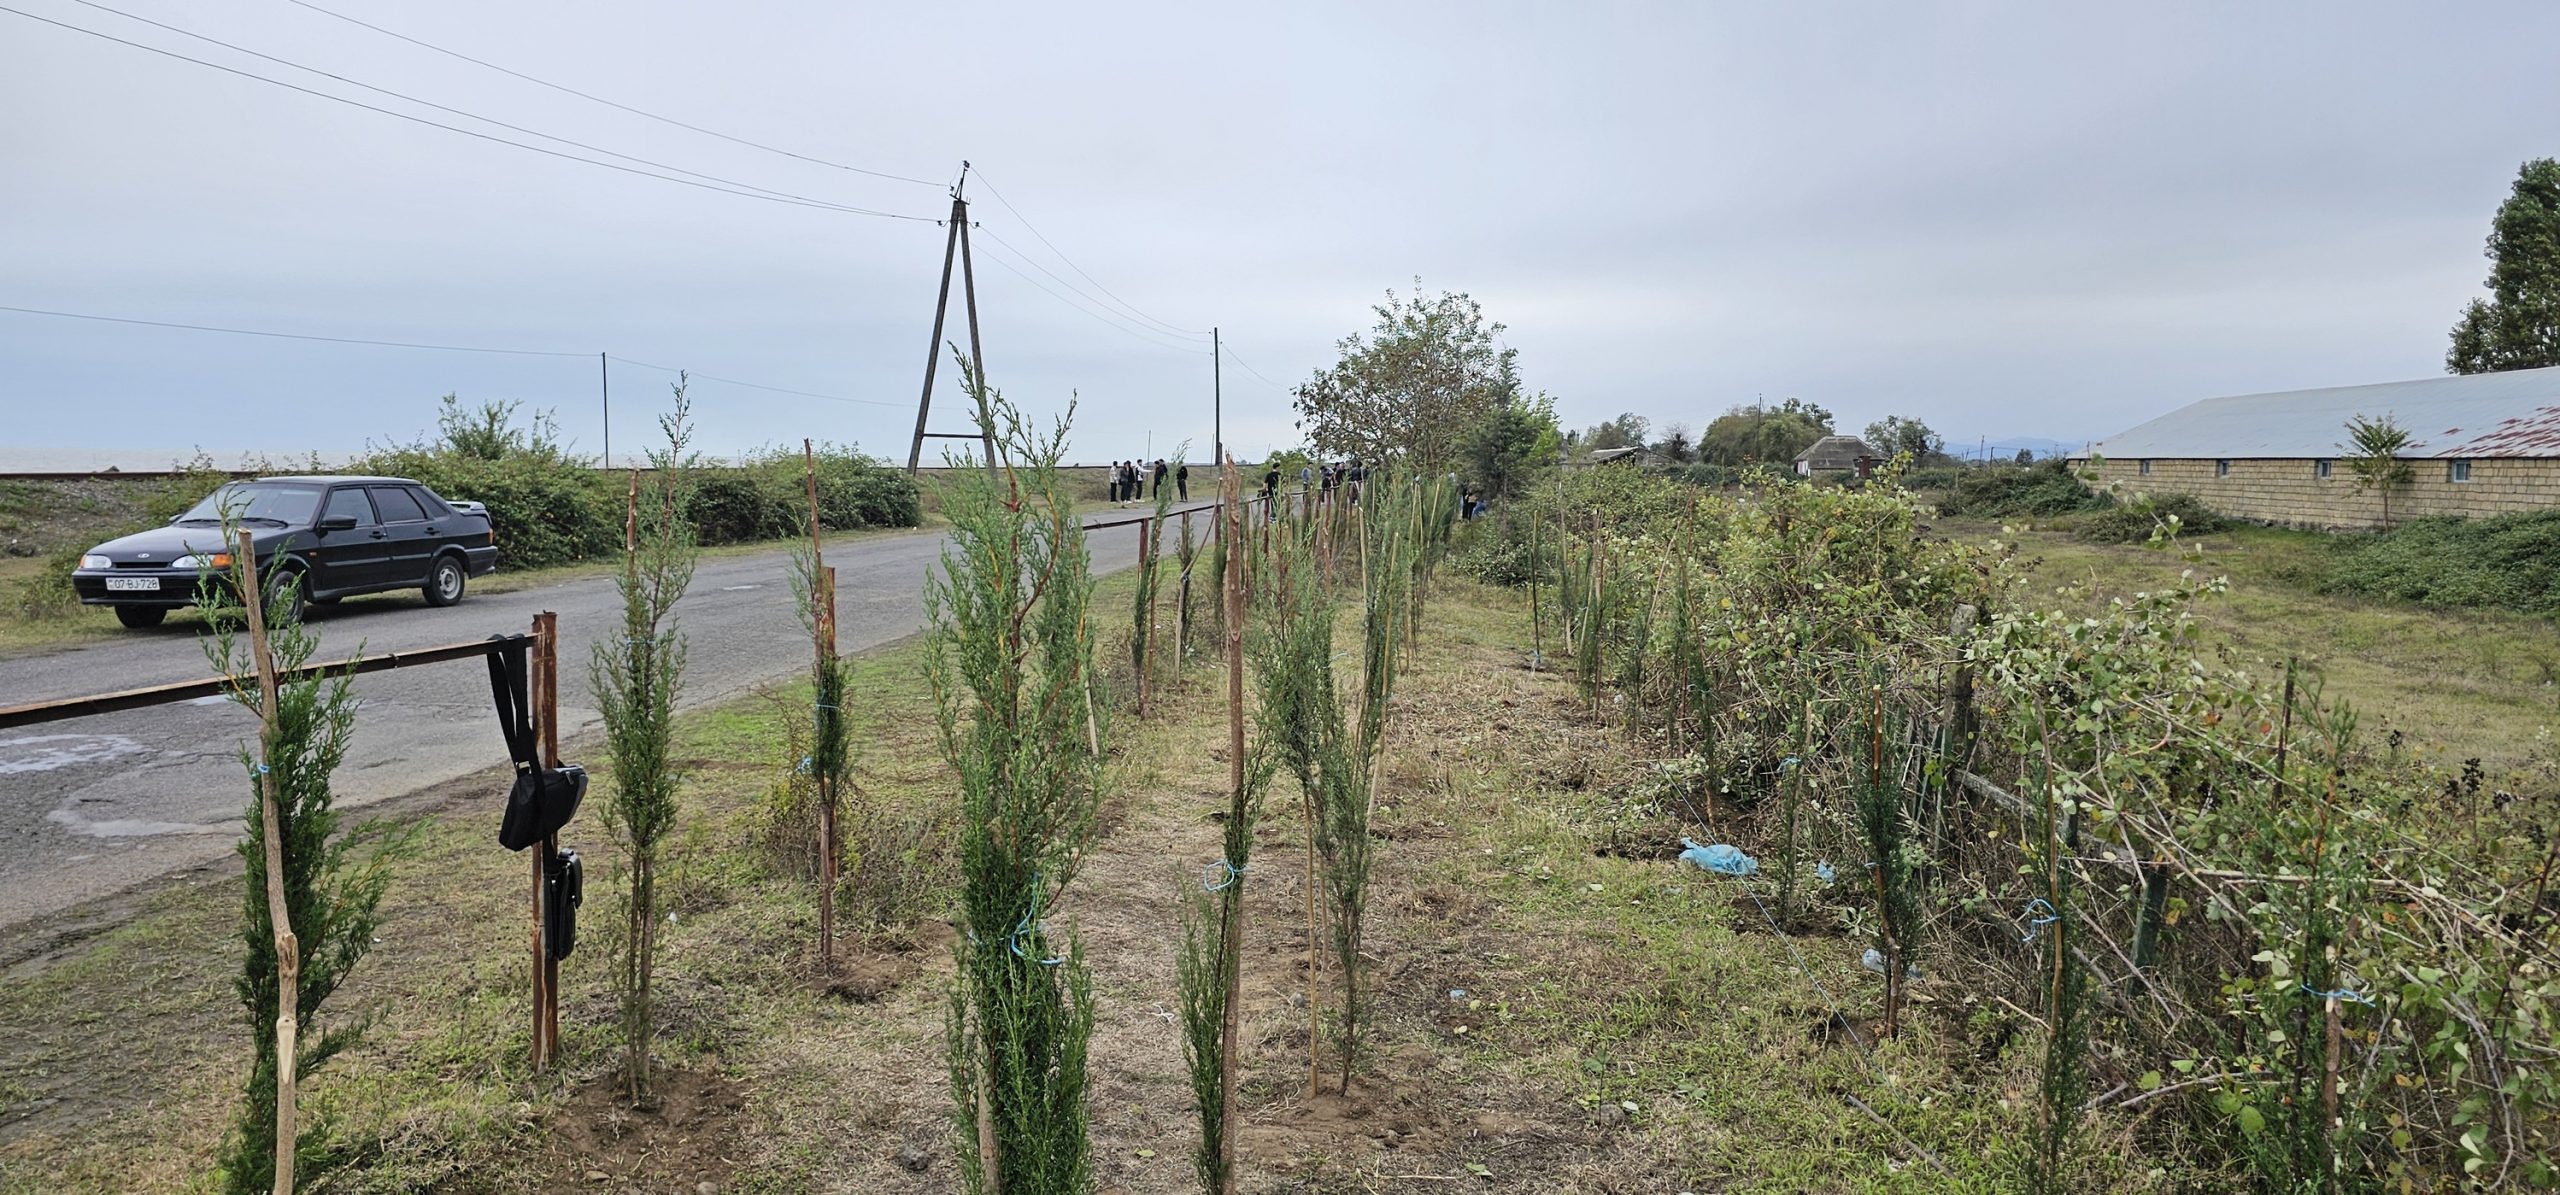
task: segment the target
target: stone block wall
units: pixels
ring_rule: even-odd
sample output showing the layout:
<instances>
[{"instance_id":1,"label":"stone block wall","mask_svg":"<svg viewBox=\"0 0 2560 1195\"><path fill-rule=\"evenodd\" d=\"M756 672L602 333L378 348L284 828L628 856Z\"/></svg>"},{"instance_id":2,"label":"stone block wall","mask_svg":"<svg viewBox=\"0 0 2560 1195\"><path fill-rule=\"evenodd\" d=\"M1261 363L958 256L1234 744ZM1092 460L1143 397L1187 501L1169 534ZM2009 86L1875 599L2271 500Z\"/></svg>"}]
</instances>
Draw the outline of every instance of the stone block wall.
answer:
<instances>
[{"instance_id":1,"label":"stone block wall","mask_svg":"<svg viewBox=\"0 0 2560 1195\"><path fill-rule=\"evenodd\" d=\"M2254 521L2317 528L2369 528L2381 525L2381 496L2371 488L2360 492L2347 462L2335 460L2330 478L2318 478L2311 459L2230 459L2227 474L2218 474L2213 459L2152 459L2146 476L2138 459L2104 458L2094 466L2084 465L2081 473L2097 486L2112 486L2124 498L2136 493L2187 493L2219 512ZM2468 482L2449 481L2446 460L2412 458L2413 481L2393 488L2389 504L2392 523L2441 515L2475 516L2560 507L2560 458L2472 460Z\"/></svg>"}]
</instances>

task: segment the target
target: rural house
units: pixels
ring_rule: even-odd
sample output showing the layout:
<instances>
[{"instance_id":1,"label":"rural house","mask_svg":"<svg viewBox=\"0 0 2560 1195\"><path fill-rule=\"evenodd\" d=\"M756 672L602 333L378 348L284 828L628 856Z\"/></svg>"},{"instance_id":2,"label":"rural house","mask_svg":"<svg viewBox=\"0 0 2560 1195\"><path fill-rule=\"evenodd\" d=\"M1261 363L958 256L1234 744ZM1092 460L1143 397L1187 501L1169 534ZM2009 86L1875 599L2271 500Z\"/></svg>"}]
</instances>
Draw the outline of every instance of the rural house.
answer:
<instances>
[{"instance_id":1,"label":"rural house","mask_svg":"<svg viewBox=\"0 0 2560 1195\"><path fill-rule=\"evenodd\" d=\"M2205 399L2093 444L2083 464L2084 477L2126 492L2186 493L2225 514L2258 521L2327 528L2379 526L2385 510L2380 492L2357 488L2346 426L2352 417L2391 418L2412 436L2401 457L2412 465L2412 480L2390 489L2390 521L2443 515L2476 516L2560 506L2560 367Z\"/></svg>"},{"instance_id":2,"label":"rural house","mask_svg":"<svg viewBox=\"0 0 2560 1195\"><path fill-rule=\"evenodd\" d=\"M1887 459L1882 453L1856 437L1841 435L1824 436L1794 459L1794 473L1801 478L1823 473L1852 473L1862 479L1870 476L1874 468Z\"/></svg>"}]
</instances>

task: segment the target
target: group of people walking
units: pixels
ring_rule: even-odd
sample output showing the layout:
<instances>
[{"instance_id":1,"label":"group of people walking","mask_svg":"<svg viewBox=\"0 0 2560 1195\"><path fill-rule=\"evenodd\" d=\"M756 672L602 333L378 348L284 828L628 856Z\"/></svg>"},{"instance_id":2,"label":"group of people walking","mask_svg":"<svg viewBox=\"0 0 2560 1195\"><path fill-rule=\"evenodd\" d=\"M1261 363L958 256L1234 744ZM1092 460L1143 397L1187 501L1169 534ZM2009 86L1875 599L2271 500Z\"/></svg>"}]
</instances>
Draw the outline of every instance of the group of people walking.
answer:
<instances>
[{"instance_id":1,"label":"group of people walking","mask_svg":"<svg viewBox=\"0 0 2560 1195\"><path fill-rule=\"evenodd\" d=\"M1170 463L1159 457L1150 464L1142 460L1127 460L1116 462L1111 466L1109 478L1109 500L1114 503L1144 501L1150 480L1159 496L1169 478L1176 489L1178 499L1187 501L1188 463Z\"/></svg>"}]
</instances>

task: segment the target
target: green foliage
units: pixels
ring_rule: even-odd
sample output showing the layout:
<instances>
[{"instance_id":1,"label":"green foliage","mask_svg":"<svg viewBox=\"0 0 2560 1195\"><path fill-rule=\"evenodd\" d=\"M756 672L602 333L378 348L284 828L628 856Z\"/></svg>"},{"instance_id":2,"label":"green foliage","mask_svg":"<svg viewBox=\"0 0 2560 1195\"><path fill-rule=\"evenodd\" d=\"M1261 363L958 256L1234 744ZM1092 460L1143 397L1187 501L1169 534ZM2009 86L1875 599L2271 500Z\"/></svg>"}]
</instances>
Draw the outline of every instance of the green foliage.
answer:
<instances>
[{"instance_id":1,"label":"green foliage","mask_svg":"<svg viewBox=\"0 0 2560 1195\"><path fill-rule=\"evenodd\" d=\"M1155 633L1155 623L1162 568L1162 552L1165 527L1173 501L1173 492L1169 486L1154 486L1153 504L1149 520L1140 527L1144 537L1133 602L1130 648L1132 669L1142 694L1146 692ZM1178 451L1173 466L1181 464Z\"/></svg>"},{"instance_id":2,"label":"green foliage","mask_svg":"<svg viewBox=\"0 0 2560 1195\"><path fill-rule=\"evenodd\" d=\"M2130 543L2162 541L2180 534L2209 534L2229 530L2236 522L2206 507L2200 499L2190 494L2138 494L2121 505L2095 512L2074 521L2070 530L2077 537L2095 542Z\"/></svg>"},{"instance_id":3,"label":"green foliage","mask_svg":"<svg viewBox=\"0 0 2560 1195\"><path fill-rule=\"evenodd\" d=\"M1457 457L1461 437L1500 408L1521 399L1514 349L1500 346L1504 325L1485 321L1480 305L1461 292L1424 297L1417 277L1415 292L1401 299L1392 289L1375 309L1376 326L1338 341L1339 361L1296 388L1294 402L1299 426L1316 452L1327 459L1356 458L1372 464L1396 458L1424 474L1442 471Z\"/></svg>"},{"instance_id":4,"label":"green foliage","mask_svg":"<svg viewBox=\"0 0 2560 1195\"><path fill-rule=\"evenodd\" d=\"M1893 415L1867 426L1863 439L1887 458L1907 455L1913 463L1927 463L1944 456L1944 438L1916 417Z\"/></svg>"},{"instance_id":5,"label":"green foliage","mask_svg":"<svg viewBox=\"0 0 2560 1195\"><path fill-rule=\"evenodd\" d=\"M540 568L594 558L619 550L622 541L621 486L593 470L591 459L570 455L560 443L547 413L536 413L523 428L513 424L518 403L491 403L467 412L453 394L443 398L437 438L378 448L349 465L350 471L411 478L446 498L485 503L506 568Z\"/></svg>"},{"instance_id":6,"label":"green foliage","mask_svg":"<svg viewBox=\"0 0 2560 1195\"><path fill-rule=\"evenodd\" d=\"M1493 406L1464 432L1457 446L1457 465L1466 480L1490 500L1505 501L1533 489L1556 460L1561 442L1552 400L1544 395L1525 397L1514 395Z\"/></svg>"},{"instance_id":7,"label":"green foliage","mask_svg":"<svg viewBox=\"0 0 2560 1195\"><path fill-rule=\"evenodd\" d=\"M942 748L960 780L961 901L966 930L950 1005L947 1055L965 1187L1017 1195L1082 1195L1092 1181L1086 1102L1086 1061L1094 1014L1089 972L1071 933L1065 951L1053 954L1046 920L1092 836L1100 797L1105 712L1093 699L1092 577L1083 531L1057 469L1068 425L1063 418L1048 435L1031 432L1013 406L968 372L962 373L990 420L1001 466L997 473L956 469L941 499L953 529L939 570L927 580L926 666Z\"/></svg>"},{"instance_id":8,"label":"green foliage","mask_svg":"<svg viewBox=\"0 0 2560 1195\"><path fill-rule=\"evenodd\" d=\"M2320 587L2325 591L2439 607L2507 610L2539 615L2560 615L2560 509L2471 518L2421 519L2351 544L2323 576Z\"/></svg>"},{"instance_id":9,"label":"green foliage","mask_svg":"<svg viewBox=\"0 0 2560 1195\"><path fill-rule=\"evenodd\" d=\"M241 931L242 971L236 984L253 1049L236 1126L223 1142L219 1164L223 1188L238 1195L270 1190L276 1167L276 1023L281 1002L275 930L270 919L262 775L273 777L285 907L300 958L294 1004L298 1027L296 1075L306 1075L355 1042L365 1027L360 1020L315 1033L316 1015L374 944L380 902L390 880L389 864L409 849L413 834L368 822L342 834L331 781L352 736L356 708L350 671L280 685L273 732L238 754L248 781L244 835L235 850L244 863ZM264 704L255 661L239 638L236 619L220 608L222 586L204 584L197 601L211 631L202 642L207 661L218 674L240 678L227 689L230 699L256 715ZM271 615L268 644L278 672L305 666L319 645L317 636L299 622ZM324 1125L299 1130L294 1144L297 1180L308 1184L345 1159L329 1155ZM235 563L224 578L235 593L241 587L245 563ZM225 539L235 537L236 525L225 521Z\"/></svg>"},{"instance_id":10,"label":"green foliage","mask_svg":"<svg viewBox=\"0 0 2560 1195\"><path fill-rule=\"evenodd\" d=\"M1650 433L1650 421L1637 413L1627 412L1585 430L1573 439L1573 446L1579 451L1597 451L1644 446Z\"/></svg>"},{"instance_id":11,"label":"green foliage","mask_svg":"<svg viewBox=\"0 0 2560 1195\"><path fill-rule=\"evenodd\" d=\"M1791 398L1775 406L1757 403L1734 406L1711 422L1698 436L1697 455L1699 462L1736 468L1755 465L1782 467L1824 436L1834 433L1833 416L1826 408Z\"/></svg>"},{"instance_id":12,"label":"green foliage","mask_svg":"<svg viewBox=\"0 0 2560 1195\"><path fill-rule=\"evenodd\" d=\"M1963 471L1937 505L1942 513L1953 516L1979 518L2029 517L2046 518L2108 509L2116 504L2112 495L2090 489L2064 461L2057 460L2025 468L1994 466Z\"/></svg>"},{"instance_id":13,"label":"green foliage","mask_svg":"<svg viewBox=\"0 0 2560 1195\"><path fill-rule=\"evenodd\" d=\"M685 515L700 543L713 545L762 541L793 535L805 526L804 504L759 485L754 477L736 473L703 477L695 483L685 505Z\"/></svg>"},{"instance_id":14,"label":"green foliage","mask_svg":"<svg viewBox=\"0 0 2560 1195\"><path fill-rule=\"evenodd\" d=\"M2401 455L2413 442L2413 435L2389 414L2373 419L2360 414L2352 416L2346 425L2351 442L2339 446L2359 493L2371 488L2377 492L2381 501L2381 523L2387 529L2391 524L2389 502L2392 489L2408 484L2414 476L2413 468Z\"/></svg>"},{"instance_id":15,"label":"green foliage","mask_svg":"<svg viewBox=\"0 0 2560 1195\"><path fill-rule=\"evenodd\" d=\"M650 1102L650 1050L655 1029L651 989L658 926L656 881L659 846L678 816L682 773L670 755L673 721L687 655L686 639L671 614L690 582L700 551L682 513L691 494L687 378L679 373L670 414L659 419L668 444L649 453L651 465L628 509L637 529L616 582L625 613L619 635L600 636L590 648L590 688L605 725L606 751L613 764L605 821L618 838L626 860L625 931L617 988L625 1056L621 1076L628 1099L644 1107Z\"/></svg>"},{"instance_id":16,"label":"green foliage","mask_svg":"<svg viewBox=\"0 0 2560 1195\"><path fill-rule=\"evenodd\" d=\"M2560 365L2560 161L2545 157L2523 163L2511 192L2494 217L2485 253L2495 263L2485 284L2492 297L2470 301L2453 331L2445 365L2450 373L2469 374Z\"/></svg>"}]
</instances>

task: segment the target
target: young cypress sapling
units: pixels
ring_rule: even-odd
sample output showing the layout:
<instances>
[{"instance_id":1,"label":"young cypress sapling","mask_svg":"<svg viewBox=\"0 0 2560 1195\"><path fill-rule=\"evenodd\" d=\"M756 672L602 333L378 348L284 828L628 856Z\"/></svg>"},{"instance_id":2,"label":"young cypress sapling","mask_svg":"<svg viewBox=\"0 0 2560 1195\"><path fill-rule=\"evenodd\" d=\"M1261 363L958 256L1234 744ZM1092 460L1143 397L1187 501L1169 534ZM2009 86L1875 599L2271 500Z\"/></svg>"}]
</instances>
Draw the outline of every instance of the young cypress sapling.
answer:
<instances>
[{"instance_id":1,"label":"young cypress sapling","mask_svg":"<svg viewBox=\"0 0 2560 1195\"><path fill-rule=\"evenodd\" d=\"M680 372L671 413L659 419L668 445L649 451L650 470L632 472L627 493L625 563L616 583L625 614L618 634L599 637L590 650L590 686L603 720L613 782L604 818L626 857L625 932L618 975L619 1023L625 1050L621 1076L627 1100L643 1108L651 1103L650 1046L654 1028L651 983L659 920L655 887L658 847L676 821L681 774L670 754L674 715L686 659L686 641L671 612L691 581L699 551L685 509L690 490L688 377Z\"/></svg>"}]
</instances>

